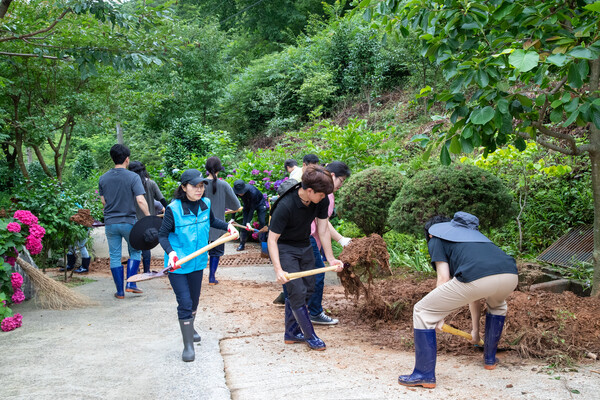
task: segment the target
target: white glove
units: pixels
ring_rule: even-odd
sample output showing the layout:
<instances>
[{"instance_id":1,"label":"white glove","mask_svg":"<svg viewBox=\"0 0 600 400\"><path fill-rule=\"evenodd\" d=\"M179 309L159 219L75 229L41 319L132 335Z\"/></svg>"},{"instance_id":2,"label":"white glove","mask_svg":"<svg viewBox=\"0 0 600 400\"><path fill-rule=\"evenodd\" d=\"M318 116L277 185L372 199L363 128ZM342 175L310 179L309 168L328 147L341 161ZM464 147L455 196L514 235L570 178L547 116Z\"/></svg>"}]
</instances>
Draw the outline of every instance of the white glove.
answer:
<instances>
[{"instance_id":1,"label":"white glove","mask_svg":"<svg viewBox=\"0 0 600 400\"><path fill-rule=\"evenodd\" d=\"M254 231L254 227L253 229L250 223L247 223L246 226L246 230L251 232Z\"/></svg>"},{"instance_id":2,"label":"white glove","mask_svg":"<svg viewBox=\"0 0 600 400\"><path fill-rule=\"evenodd\" d=\"M175 266L175 264L178 260L177 254L175 251L171 251L169 254L168 266L169 268Z\"/></svg>"},{"instance_id":3,"label":"white glove","mask_svg":"<svg viewBox=\"0 0 600 400\"><path fill-rule=\"evenodd\" d=\"M227 230L230 235L238 235L239 237L239 233L235 227L235 226L230 223L231 224L228 224Z\"/></svg>"},{"instance_id":4,"label":"white glove","mask_svg":"<svg viewBox=\"0 0 600 400\"><path fill-rule=\"evenodd\" d=\"M338 241L339 244L343 247L347 246L350 243L352 239L347 237L343 237L343 235Z\"/></svg>"}]
</instances>

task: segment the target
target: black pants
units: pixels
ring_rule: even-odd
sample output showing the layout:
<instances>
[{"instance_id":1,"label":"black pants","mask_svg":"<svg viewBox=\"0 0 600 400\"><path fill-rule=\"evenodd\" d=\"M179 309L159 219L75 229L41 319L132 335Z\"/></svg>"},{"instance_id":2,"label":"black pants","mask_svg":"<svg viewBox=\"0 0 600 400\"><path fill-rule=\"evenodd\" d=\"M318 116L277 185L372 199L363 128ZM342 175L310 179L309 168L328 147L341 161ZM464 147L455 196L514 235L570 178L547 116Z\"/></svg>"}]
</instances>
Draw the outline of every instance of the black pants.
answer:
<instances>
[{"instance_id":1,"label":"black pants","mask_svg":"<svg viewBox=\"0 0 600 400\"><path fill-rule=\"evenodd\" d=\"M176 297L178 304L177 311L178 315L178 319L188 319L192 318L192 313L197 310L201 289L203 274L203 269L186 274L178 274L172 273L168 274L168 277Z\"/></svg>"},{"instance_id":2,"label":"black pants","mask_svg":"<svg viewBox=\"0 0 600 400\"><path fill-rule=\"evenodd\" d=\"M284 271L288 273L300 272L314 269L315 266L312 246L302 247L296 247L285 244L278 244L280 262ZM289 300L293 309L299 308L307 304L314 291L315 281L315 276L309 276L292 280L285 285Z\"/></svg>"}]
</instances>

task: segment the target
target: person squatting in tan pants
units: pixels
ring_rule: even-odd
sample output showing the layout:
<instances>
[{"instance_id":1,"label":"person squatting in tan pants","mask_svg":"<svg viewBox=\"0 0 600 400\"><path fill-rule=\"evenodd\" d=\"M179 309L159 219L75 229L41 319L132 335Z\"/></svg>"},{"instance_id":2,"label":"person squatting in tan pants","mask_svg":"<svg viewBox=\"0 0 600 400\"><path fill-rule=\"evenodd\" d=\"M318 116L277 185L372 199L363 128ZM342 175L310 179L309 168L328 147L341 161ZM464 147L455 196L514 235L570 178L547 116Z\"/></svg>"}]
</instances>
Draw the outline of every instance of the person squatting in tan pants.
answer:
<instances>
[{"instance_id":1,"label":"person squatting in tan pants","mask_svg":"<svg viewBox=\"0 0 600 400\"><path fill-rule=\"evenodd\" d=\"M496 352L502 331L507 310L506 298L514 291L518 282L518 273L515 260L504 252L478 231L479 221L476 217L465 212L457 212L449 223L448 218L437 216L425 223L425 231L432 263L437 273L437 287L417 303L413 310L413 318L415 353L415 367L412 374L399 376L398 381L401 385L434 388L436 384L435 375L435 368L437 352L436 329L441 329L447 315L465 305L469 305L472 321L472 343L479 343L479 323L481 312L480 299L485 298L487 306L484 347L484 368L493 370L497 365Z\"/></svg>"}]
</instances>

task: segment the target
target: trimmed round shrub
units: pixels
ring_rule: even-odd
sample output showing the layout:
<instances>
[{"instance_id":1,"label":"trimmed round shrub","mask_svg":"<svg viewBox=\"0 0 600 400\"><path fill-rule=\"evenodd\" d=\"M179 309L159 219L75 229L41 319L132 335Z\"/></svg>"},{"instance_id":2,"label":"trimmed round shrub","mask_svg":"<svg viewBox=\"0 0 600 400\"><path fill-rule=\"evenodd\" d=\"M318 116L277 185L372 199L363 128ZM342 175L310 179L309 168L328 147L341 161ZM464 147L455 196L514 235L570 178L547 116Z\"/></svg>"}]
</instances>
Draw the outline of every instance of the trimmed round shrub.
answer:
<instances>
[{"instance_id":1,"label":"trimmed round shrub","mask_svg":"<svg viewBox=\"0 0 600 400\"><path fill-rule=\"evenodd\" d=\"M387 223L389 206L401 190L404 178L398 169L391 167L383 167L379 166L367 169L353 175L344 184L336 197L336 203L340 217L355 223L366 236L375 233L382 235L390 229Z\"/></svg>"},{"instance_id":2,"label":"trimmed round shrub","mask_svg":"<svg viewBox=\"0 0 600 400\"><path fill-rule=\"evenodd\" d=\"M458 211L465 211L478 217L480 222L480 229L502 226L515 215L517 208L508 189L499 178L484 170L473 166L461 164L420 171L405 183L399 195L392 204L389 211L389 225L398 232L422 235L424 223L435 215L445 215L451 218Z\"/></svg>"}]
</instances>

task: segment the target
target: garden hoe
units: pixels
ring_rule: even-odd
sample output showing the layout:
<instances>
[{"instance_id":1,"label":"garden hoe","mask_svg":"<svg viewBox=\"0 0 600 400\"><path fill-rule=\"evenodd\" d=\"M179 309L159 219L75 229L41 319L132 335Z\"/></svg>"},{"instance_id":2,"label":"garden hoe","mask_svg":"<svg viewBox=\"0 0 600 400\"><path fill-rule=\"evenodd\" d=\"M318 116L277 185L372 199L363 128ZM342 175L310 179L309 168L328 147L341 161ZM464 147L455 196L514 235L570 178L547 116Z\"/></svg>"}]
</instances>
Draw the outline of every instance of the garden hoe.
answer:
<instances>
[{"instance_id":1,"label":"garden hoe","mask_svg":"<svg viewBox=\"0 0 600 400\"><path fill-rule=\"evenodd\" d=\"M441 330L444 332L463 337L470 341L471 339L472 341L472 335L464 331L454 328L447 324L444 324ZM477 345L480 346L484 346L484 342L481 338Z\"/></svg>"},{"instance_id":2,"label":"garden hoe","mask_svg":"<svg viewBox=\"0 0 600 400\"><path fill-rule=\"evenodd\" d=\"M227 242L238 238L239 234L233 234L226 233L215 241L205 246L193 253L187 256L180 259L176 262L174 266L165 268L158 272L153 271L151 272L134 275L127 279L127 282L137 282L161 277L165 276L170 272L180 268L182 264L183 264L204 253L211 249Z\"/></svg>"}]
</instances>

